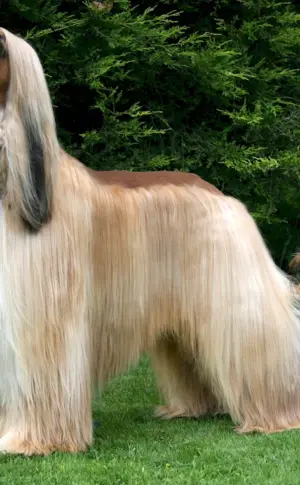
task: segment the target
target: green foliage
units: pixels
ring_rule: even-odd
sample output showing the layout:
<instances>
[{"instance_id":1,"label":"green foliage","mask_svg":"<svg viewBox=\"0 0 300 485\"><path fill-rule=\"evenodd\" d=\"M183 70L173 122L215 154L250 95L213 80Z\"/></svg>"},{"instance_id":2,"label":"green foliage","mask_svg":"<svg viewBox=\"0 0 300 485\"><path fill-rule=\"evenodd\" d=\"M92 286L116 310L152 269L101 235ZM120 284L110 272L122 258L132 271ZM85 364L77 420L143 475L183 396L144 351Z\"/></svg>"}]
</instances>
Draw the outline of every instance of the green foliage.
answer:
<instances>
[{"instance_id":1,"label":"green foliage","mask_svg":"<svg viewBox=\"0 0 300 485\"><path fill-rule=\"evenodd\" d=\"M90 166L103 169L154 170L175 170L194 171L219 187L226 193L237 197L247 204L260 226L277 262L283 266L300 243L300 125L300 17L291 1L267 0L165 0L115 1L112 10L98 9L90 1L72 0L12 0L0 13L0 25L27 37L37 50L43 62L55 107L61 141L67 150Z\"/></svg>"}]
</instances>

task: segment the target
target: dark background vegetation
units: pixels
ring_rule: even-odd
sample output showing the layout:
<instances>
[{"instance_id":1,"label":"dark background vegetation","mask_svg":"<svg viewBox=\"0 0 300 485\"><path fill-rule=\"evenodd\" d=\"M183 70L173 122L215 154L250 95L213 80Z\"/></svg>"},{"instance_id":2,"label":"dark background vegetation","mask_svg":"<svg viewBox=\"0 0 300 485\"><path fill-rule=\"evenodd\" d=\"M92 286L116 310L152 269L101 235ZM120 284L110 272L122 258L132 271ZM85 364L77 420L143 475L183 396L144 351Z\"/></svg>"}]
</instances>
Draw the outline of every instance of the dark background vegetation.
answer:
<instances>
[{"instance_id":1,"label":"dark background vegetation","mask_svg":"<svg viewBox=\"0 0 300 485\"><path fill-rule=\"evenodd\" d=\"M269 0L117 0L112 4L78 0L9 0L0 2L0 25L27 38L38 52L46 73L55 109L60 139L66 150L91 167L102 169L155 170L162 169L192 171L212 182L227 194L233 195L246 203L257 221L277 263L284 267L300 243L300 2Z\"/></svg>"}]
</instances>

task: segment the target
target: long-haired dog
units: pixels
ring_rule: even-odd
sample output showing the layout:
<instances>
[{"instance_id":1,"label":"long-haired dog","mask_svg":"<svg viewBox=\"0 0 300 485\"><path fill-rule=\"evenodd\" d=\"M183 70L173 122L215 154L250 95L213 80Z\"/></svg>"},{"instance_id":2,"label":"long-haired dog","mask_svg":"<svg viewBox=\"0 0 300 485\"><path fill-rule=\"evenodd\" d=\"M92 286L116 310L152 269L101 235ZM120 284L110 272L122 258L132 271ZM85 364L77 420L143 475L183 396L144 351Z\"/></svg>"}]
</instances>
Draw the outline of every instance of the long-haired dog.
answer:
<instances>
[{"instance_id":1,"label":"long-haired dog","mask_svg":"<svg viewBox=\"0 0 300 485\"><path fill-rule=\"evenodd\" d=\"M177 173L140 174L93 172L61 150L57 138L52 106L42 67L36 53L24 40L3 29L0 33L3 50L0 62L1 120L0 288L0 411L0 450L14 453L43 454L56 450L77 452L86 449L92 440L91 399L110 377L125 371L146 351L150 354L165 403L156 413L163 417L197 417L209 413L228 412L242 433L257 430L267 433L300 427L300 315L290 280L275 265L252 218L242 203L223 194L197 176Z\"/></svg>"}]
</instances>

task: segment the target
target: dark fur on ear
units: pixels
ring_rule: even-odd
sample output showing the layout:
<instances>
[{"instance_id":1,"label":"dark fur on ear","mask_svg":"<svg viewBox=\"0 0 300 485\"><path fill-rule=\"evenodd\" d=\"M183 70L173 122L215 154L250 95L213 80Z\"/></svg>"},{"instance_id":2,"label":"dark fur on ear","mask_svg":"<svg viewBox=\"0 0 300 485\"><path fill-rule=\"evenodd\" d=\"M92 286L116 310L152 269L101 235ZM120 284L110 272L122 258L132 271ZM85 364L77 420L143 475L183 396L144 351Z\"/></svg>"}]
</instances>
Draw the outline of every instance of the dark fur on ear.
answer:
<instances>
[{"instance_id":1,"label":"dark fur on ear","mask_svg":"<svg viewBox=\"0 0 300 485\"><path fill-rule=\"evenodd\" d=\"M7 52L5 44L6 40L5 36L0 30L0 58L4 58L7 57Z\"/></svg>"},{"instance_id":2,"label":"dark fur on ear","mask_svg":"<svg viewBox=\"0 0 300 485\"><path fill-rule=\"evenodd\" d=\"M31 217L23 220L27 228L32 232L37 232L43 225L49 221L51 209L47 194L45 175L43 144L30 122L27 122L24 127L28 143L29 159L29 177L31 181L31 186L34 191L29 199L24 193L24 200L26 213Z\"/></svg>"}]
</instances>

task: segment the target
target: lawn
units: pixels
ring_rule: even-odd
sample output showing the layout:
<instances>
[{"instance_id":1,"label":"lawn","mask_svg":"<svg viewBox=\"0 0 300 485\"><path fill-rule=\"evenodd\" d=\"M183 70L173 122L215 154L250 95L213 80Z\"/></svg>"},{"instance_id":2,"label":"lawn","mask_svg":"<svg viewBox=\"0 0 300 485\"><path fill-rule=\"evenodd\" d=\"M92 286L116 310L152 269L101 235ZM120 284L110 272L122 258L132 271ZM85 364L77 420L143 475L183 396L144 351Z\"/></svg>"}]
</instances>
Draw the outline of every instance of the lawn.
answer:
<instances>
[{"instance_id":1,"label":"lawn","mask_svg":"<svg viewBox=\"0 0 300 485\"><path fill-rule=\"evenodd\" d=\"M215 485L240 484L259 485L266 484L279 485L300 484L300 430L269 436L255 435L239 436L234 433L232 421L226 417L195 421L179 420L171 422L156 420L153 416L153 405L159 402L152 373L145 359L139 367L127 375L114 380L107 389L101 401L94 406L94 418L97 423L94 446L87 453L79 455L54 454L45 458L37 457L32 458L14 457L7 455L0 456L0 484L25 485L101 485L129 484L136 485L172 484Z\"/></svg>"}]
</instances>

